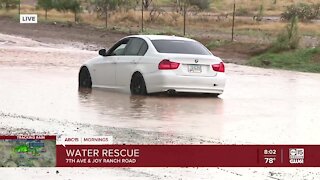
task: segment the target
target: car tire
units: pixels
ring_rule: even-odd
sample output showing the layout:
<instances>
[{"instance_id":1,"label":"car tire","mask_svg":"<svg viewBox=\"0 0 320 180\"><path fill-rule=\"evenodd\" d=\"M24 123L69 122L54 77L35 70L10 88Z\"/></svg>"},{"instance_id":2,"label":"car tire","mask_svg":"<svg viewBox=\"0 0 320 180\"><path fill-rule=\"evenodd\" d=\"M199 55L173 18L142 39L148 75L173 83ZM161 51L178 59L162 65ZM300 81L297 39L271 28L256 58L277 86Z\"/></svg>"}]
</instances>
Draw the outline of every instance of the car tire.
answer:
<instances>
[{"instance_id":1,"label":"car tire","mask_svg":"<svg viewBox=\"0 0 320 180\"><path fill-rule=\"evenodd\" d=\"M138 73L135 73L132 77L130 85L130 90L132 95L147 95L147 91L145 82L143 77L142 74Z\"/></svg>"},{"instance_id":2,"label":"car tire","mask_svg":"<svg viewBox=\"0 0 320 180\"><path fill-rule=\"evenodd\" d=\"M91 88L92 86L92 82L89 70L85 67L81 68L81 69L79 73L79 88Z\"/></svg>"},{"instance_id":3,"label":"car tire","mask_svg":"<svg viewBox=\"0 0 320 180\"><path fill-rule=\"evenodd\" d=\"M204 96L216 98L219 98L217 97L222 94L217 93L204 93Z\"/></svg>"},{"instance_id":4,"label":"car tire","mask_svg":"<svg viewBox=\"0 0 320 180\"><path fill-rule=\"evenodd\" d=\"M211 97L218 98L219 94L220 95L222 94L214 93L216 94L211 94Z\"/></svg>"}]
</instances>

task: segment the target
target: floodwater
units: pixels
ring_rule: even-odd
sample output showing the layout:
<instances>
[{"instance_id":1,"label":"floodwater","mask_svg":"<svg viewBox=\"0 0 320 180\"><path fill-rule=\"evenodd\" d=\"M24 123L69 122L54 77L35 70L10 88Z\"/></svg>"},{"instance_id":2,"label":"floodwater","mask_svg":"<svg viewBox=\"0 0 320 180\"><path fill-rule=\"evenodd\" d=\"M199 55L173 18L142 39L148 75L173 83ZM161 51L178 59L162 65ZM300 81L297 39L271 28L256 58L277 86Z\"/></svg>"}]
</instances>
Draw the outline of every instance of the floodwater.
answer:
<instances>
[{"instance_id":1,"label":"floodwater","mask_svg":"<svg viewBox=\"0 0 320 180\"><path fill-rule=\"evenodd\" d=\"M197 97L135 96L101 89L83 90L79 91L77 85L78 66L89 58L96 56L96 52L85 51L61 45L44 44L27 39L0 34L0 134L29 133L38 133L72 135L86 134L91 135L113 135L116 143L138 143L142 144L173 143L199 144L197 143L252 144L319 144L320 114L318 110L320 106L320 74L315 74L255 68L230 64L226 64L228 79L225 93L218 98L206 97ZM218 172L230 175L252 177L258 171L215 169L210 171L211 177ZM284 171L275 175L282 179L285 175L289 178L296 177L318 177L319 173L302 170L301 176ZM144 169L132 170L124 169L126 175L140 172L161 176L159 172L170 174L174 173L160 169ZM264 171L260 171L260 176L266 179L275 177ZM173 178L179 177L180 170L171 170L177 173ZM188 170L182 170L187 174L196 171ZM205 178L208 171L199 173Z\"/></svg>"},{"instance_id":2,"label":"floodwater","mask_svg":"<svg viewBox=\"0 0 320 180\"><path fill-rule=\"evenodd\" d=\"M320 76L316 74L308 74L284 71L266 70L228 64L228 80L225 93L219 98L205 97L172 97L152 96L142 97L99 89L78 91L77 82L77 68L70 69L41 67L36 69L32 67L1 67L0 75L1 83L0 107L1 113L41 119L51 119L63 123L76 123L114 127L188 135L194 137L202 136L206 139L211 139L223 142L240 143L318 143L320 114L317 110L320 106ZM61 133L57 127L56 133ZM37 124L26 123L33 126ZM40 125L37 130L42 130Z\"/></svg>"}]
</instances>

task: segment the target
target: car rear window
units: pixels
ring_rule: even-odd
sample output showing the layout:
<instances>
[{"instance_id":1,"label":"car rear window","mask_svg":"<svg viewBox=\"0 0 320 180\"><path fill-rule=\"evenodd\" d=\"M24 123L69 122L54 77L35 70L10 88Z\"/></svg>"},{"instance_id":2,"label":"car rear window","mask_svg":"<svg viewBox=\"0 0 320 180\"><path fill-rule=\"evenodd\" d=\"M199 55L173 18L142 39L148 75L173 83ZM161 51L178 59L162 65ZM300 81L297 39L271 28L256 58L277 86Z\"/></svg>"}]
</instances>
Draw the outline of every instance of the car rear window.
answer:
<instances>
[{"instance_id":1,"label":"car rear window","mask_svg":"<svg viewBox=\"0 0 320 180\"><path fill-rule=\"evenodd\" d=\"M166 53L183 54L187 54L206 55L211 55L209 51L201 44L199 42L180 40L152 40L152 42L154 46L159 53Z\"/></svg>"}]
</instances>

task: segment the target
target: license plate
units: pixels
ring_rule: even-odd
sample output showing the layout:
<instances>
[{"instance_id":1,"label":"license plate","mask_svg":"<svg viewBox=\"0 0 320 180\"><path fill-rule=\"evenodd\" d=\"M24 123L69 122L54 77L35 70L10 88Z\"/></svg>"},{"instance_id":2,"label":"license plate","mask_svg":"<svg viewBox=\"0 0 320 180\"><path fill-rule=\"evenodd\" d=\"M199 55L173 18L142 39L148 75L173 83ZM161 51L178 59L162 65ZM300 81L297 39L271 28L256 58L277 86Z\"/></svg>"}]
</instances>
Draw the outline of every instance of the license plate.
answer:
<instances>
[{"instance_id":1,"label":"license plate","mask_svg":"<svg viewBox=\"0 0 320 180\"><path fill-rule=\"evenodd\" d=\"M201 65L189 65L188 67L188 71L191 73L201 73L202 72Z\"/></svg>"}]
</instances>

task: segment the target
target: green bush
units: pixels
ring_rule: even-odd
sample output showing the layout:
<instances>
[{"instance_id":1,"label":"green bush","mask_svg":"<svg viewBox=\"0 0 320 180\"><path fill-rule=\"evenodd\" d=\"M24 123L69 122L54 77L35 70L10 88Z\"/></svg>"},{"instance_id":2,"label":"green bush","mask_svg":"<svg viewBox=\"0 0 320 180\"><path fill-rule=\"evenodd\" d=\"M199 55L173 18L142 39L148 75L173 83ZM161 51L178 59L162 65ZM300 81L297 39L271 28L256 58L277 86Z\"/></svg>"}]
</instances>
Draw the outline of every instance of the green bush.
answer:
<instances>
[{"instance_id":1,"label":"green bush","mask_svg":"<svg viewBox=\"0 0 320 180\"><path fill-rule=\"evenodd\" d=\"M297 49L299 46L300 38L298 24L298 17L296 16L292 18L286 27L286 28L284 31L279 34L276 40L272 45L271 51L274 52L279 52L293 49Z\"/></svg>"},{"instance_id":2,"label":"green bush","mask_svg":"<svg viewBox=\"0 0 320 180\"><path fill-rule=\"evenodd\" d=\"M259 9L257 15L252 18L257 21L262 21L264 14L264 7L262 3L259 7Z\"/></svg>"},{"instance_id":3,"label":"green bush","mask_svg":"<svg viewBox=\"0 0 320 180\"><path fill-rule=\"evenodd\" d=\"M250 15L250 11L246 8L240 7L241 8L237 8L235 14L237 16L245 16Z\"/></svg>"},{"instance_id":4,"label":"green bush","mask_svg":"<svg viewBox=\"0 0 320 180\"><path fill-rule=\"evenodd\" d=\"M18 8L17 7L19 3L19 0L0 0L0 9L3 8L7 9L6 10Z\"/></svg>"},{"instance_id":5,"label":"green bush","mask_svg":"<svg viewBox=\"0 0 320 180\"><path fill-rule=\"evenodd\" d=\"M214 49L212 48L216 48L222 46L223 46L230 43L230 41L224 40L215 40L211 41L205 45L209 50Z\"/></svg>"},{"instance_id":6,"label":"green bush","mask_svg":"<svg viewBox=\"0 0 320 180\"><path fill-rule=\"evenodd\" d=\"M54 0L52 6L53 7L57 10L63 12L67 12L69 11L73 13L74 15L74 20L75 22L79 22L80 18L79 20L78 13L80 13L82 10L81 5L79 0Z\"/></svg>"},{"instance_id":7,"label":"green bush","mask_svg":"<svg viewBox=\"0 0 320 180\"><path fill-rule=\"evenodd\" d=\"M319 61L320 53L320 48L309 48L305 49L300 49L292 51L289 51L278 53L267 52L255 57L251 58L249 62L246 64L253 66L268 68L275 68L291 70L295 70L305 72L311 72L320 73L320 65Z\"/></svg>"},{"instance_id":8,"label":"green bush","mask_svg":"<svg viewBox=\"0 0 320 180\"><path fill-rule=\"evenodd\" d=\"M281 19L289 21L291 19L296 16L302 21L309 21L313 19L315 19L320 16L320 3L316 4L312 4L298 3L300 4L296 4L288 6L285 11L281 15Z\"/></svg>"},{"instance_id":9,"label":"green bush","mask_svg":"<svg viewBox=\"0 0 320 180\"><path fill-rule=\"evenodd\" d=\"M192 6L196 6L201 10L205 10L210 8L210 5L211 1L209 0L188 0L189 4Z\"/></svg>"}]
</instances>

